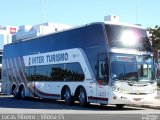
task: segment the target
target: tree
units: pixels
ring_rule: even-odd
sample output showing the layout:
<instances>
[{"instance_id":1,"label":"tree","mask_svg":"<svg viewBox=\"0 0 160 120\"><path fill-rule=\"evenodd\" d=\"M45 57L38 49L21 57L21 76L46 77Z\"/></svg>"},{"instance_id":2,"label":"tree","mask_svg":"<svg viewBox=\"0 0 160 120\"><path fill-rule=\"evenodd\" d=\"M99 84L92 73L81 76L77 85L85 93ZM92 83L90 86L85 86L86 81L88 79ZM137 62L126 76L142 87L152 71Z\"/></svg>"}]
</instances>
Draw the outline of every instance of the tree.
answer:
<instances>
[{"instance_id":1,"label":"tree","mask_svg":"<svg viewBox=\"0 0 160 120\"><path fill-rule=\"evenodd\" d=\"M160 49L160 26L156 25L155 28L148 28L148 30L151 36L150 37L150 38L152 42L153 48L154 50L159 49Z\"/></svg>"}]
</instances>

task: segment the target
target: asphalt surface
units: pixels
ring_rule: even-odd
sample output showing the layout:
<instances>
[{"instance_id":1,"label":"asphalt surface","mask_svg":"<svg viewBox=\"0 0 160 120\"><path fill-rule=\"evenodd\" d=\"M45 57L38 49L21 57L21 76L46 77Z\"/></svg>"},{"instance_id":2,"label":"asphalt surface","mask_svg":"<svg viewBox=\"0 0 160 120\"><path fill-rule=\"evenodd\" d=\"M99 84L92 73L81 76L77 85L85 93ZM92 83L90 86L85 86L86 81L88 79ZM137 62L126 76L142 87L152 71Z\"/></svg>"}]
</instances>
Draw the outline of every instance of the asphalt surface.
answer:
<instances>
[{"instance_id":1,"label":"asphalt surface","mask_svg":"<svg viewBox=\"0 0 160 120\"><path fill-rule=\"evenodd\" d=\"M0 119L1 119L5 120L9 116L5 116L6 114L9 115L7 114L11 115L9 117L18 118L17 116L26 114L29 115L37 115L36 118L45 120L44 119L49 120L56 116L56 120L64 119L65 120L142 120L142 118L148 116L146 115L150 115L150 117L157 117L156 120L160 120L160 110L145 108L127 106L122 109L118 109L114 106L110 105L106 106L102 106L95 104L93 104L88 107L84 108L82 107L77 103L71 106L65 105L64 101L45 100L41 99L36 99L30 98L25 100L15 99L11 96L0 95Z\"/></svg>"}]
</instances>

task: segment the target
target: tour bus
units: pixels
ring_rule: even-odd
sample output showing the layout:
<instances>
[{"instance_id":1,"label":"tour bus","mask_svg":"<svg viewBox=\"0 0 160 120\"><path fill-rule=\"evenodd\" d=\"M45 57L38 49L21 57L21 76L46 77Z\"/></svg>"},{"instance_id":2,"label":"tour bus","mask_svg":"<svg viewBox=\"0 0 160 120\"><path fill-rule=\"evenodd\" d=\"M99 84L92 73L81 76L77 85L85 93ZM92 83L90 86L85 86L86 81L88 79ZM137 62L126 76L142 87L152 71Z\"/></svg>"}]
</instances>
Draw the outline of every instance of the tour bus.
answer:
<instances>
[{"instance_id":1,"label":"tour bus","mask_svg":"<svg viewBox=\"0 0 160 120\"><path fill-rule=\"evenodd\" d=\"M97 22L74 28L32 38L20 40L4 46L3 56L2 81L2 93L9 95L13 95L14 97L23 99L27 97L47 98L49 99L64 100L66 104L71 105L77 100L81 106L85 106L91 103L97 103L102 105L107 104L115 105L120 108L127 104L140 103L150 103L156 95L156 84L155 65L151 43L147 35L146 29L140 26L121 23L105 22Z\"/></svg>"}]
</instances>

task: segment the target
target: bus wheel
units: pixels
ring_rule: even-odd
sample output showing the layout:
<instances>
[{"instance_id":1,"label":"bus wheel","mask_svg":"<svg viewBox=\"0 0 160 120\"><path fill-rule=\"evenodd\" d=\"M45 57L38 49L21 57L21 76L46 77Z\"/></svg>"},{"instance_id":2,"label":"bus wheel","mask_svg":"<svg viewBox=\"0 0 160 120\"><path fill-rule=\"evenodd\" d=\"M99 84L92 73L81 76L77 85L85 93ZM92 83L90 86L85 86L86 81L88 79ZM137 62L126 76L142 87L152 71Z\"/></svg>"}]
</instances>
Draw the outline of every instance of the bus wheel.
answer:
<instances>
[{"instance_id":1,"label":"bus wheel","mask_svg":"<svg viewBox=\"0 0 160 120\"><path fill-rule=\"evenodd\" d=\"M85 89L82 87L81 86L79 96L79 100L80 106L85 107L89 104L87 101L87 95Z\"/></svg>"},{"instance_id":2,"label":"bus wheel","mask_svg":"<svg viewBox=\"0 0 160 120\"><path fill-rule=\"evenodd\" d=\"M116 104L116 106L118 109L122 109L124 106L124 104Z\"/></svg>"},{"instance_id":3,"label":"bus wheel","mask_svg":"<svg viewBox=\"0 0 160 120\"><path fill-rule=\"evenodd\" d=\"M12 91L12 93L15 99L19 98L16 88L15 86Z\"/></svg>"},{"instance_id":4,"label":"bus wheel","mask_svg":"<svg viewBox=\"0 0 160 120\"><path fill-rule=\"evenodd\" d=\"M21 87L20 90L20 97L21 99L25 99L25 91L24 87Z\"/></svg>"},{"instance_id":5,"label":"bus wheel","mask_svg":"<svg viewBox=\"0 0 160 120\"><path fill-rule=\"evenodd\" d=\"M73 103L73 98L71 94L70 90L67 86L64 93L65 104L66 103L68 105L72 105Z\"/></svg>"}]
</instances>

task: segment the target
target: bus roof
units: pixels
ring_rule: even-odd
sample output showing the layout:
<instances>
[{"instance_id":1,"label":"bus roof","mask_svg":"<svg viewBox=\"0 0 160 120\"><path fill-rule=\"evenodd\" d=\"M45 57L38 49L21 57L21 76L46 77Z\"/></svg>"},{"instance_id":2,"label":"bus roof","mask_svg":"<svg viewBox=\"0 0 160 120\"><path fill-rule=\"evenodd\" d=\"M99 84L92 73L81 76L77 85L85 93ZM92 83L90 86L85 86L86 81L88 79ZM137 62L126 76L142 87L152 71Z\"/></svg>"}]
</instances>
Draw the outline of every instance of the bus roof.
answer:
<instances>
[{"instance_id":1,"label":"bus roof","mask_svg":"<svg viewBox=\"0 0 160 120\"><path fill-rule=\"evenodd\" d=\"M37 38L38 38L49 35L58 33L66 31L72 30L83 27L96 24L100 24L104 25L102 24L106 25L104 24L108 25L106 24L110 25L108 24L113 25L120 25L125 26L138 28L142 29L146 29L144 27L136 25L126 23L118 22L106 21L104 22L95 22L83 25L74 27L72 28L59 31L47 34L42 35L29 38L21 39L23 40L18 40L12 43L9 44L11 44L15 43L20 42L31 40Z\"/></svg>"},{"instance_id":2,"label":"bus roof","mask_svg":"<svg viewBox=\"0 0 160 120\"><path fill-rule=\"evenodd\" d=\"M125 26L138 28L142 29L146 29L146 28L136 24L132 24L121 22L116 22L108 21L103 22L106 24L115 25L120 25Z\"/></svg>"}]
</instances>

